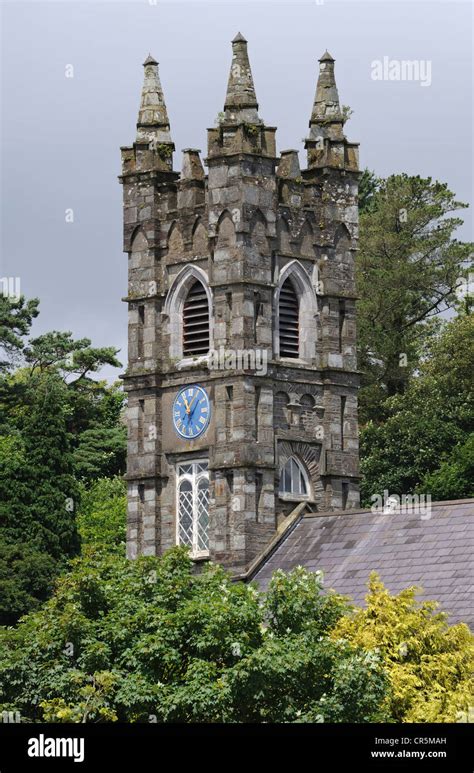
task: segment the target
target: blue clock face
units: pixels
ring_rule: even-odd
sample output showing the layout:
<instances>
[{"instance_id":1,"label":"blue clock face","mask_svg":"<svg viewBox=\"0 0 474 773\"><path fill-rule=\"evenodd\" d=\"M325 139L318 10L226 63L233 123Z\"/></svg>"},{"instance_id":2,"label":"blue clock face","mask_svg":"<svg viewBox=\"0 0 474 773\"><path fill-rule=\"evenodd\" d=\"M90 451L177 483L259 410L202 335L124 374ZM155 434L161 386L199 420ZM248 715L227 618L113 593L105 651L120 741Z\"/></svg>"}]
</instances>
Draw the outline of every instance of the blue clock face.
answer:
<instances>
[{"instance_id":1,"label":"blue clock face","mask_svg":"<svg viewBox=\"0 0 474 773\"><path fill-rule=\"evenodd\" d=\"M194 439L200 436L207 429L210 418L210 402L206 391L202 387L195 385L191 385L181 389L176 396L173 406L173 422L176 432L182 437L188 439Z\"/></svg>"}]
</instances>

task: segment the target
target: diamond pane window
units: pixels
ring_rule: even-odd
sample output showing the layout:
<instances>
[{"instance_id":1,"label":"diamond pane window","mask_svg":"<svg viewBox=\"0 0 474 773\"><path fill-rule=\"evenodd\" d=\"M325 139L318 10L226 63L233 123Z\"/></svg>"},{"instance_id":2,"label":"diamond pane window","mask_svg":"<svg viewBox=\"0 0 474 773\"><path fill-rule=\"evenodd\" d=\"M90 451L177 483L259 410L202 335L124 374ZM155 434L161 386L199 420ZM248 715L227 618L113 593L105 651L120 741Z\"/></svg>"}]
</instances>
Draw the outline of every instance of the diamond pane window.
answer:
<instances>
[{"instance_id":1,"label":"diamond pane window","mask_svg":"<svg viewBox=\"0 0 474 773\"><path fill-rule=\"evenodd\" d=\"M193 506L192 485L190 481L185 479L181 483L179 487L179 511L180 515L179 522L179 544L186 545L192 547L193 541Z\"/></svg>"},{"instance_id":2,"label":"diamond pane window","mask_svg":"<svg viewBox=\"0 0 474 773\"><path fill-rule=\"evenodd\" d=\"M198 549L206 551L208 550L209 504L209 482L207 477L202 477L198 484L197 507L197 527Z\"/></svg>"},{"instance_id":3,"label":"diamond pane window","mask_svg":"<svg viewBox=\"0 0 474 773\"><path fill-rule=\"evenodd\" d=\"M177 544L189 546L193 557L206 556L209 551L209 478L207 461L199 461L184 465L178 465L177 470Z\"/></svg>"}]
</instances>

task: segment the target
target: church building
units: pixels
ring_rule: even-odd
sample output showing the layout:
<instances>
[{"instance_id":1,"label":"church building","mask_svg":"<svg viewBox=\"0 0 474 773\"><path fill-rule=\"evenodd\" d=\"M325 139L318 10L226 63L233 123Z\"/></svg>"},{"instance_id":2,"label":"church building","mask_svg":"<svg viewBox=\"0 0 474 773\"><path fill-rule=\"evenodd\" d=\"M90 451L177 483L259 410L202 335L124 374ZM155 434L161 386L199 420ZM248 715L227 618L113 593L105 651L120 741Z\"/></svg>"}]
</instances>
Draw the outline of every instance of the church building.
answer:
<instances>
[{"instance_id":1,"label":"church building","mask_svg":"<svg viewBox=\"0 0 474 773\"><path fill-rule=\"evenodd\" d=\"M232 42L232 57L224 106L208 135L206 159L194 147L183 150L181 172L173 169L174 144L156 60L149 56L144 63L144 77L135 143L121 149L124 217L124 251L128 254L129 363L123 380L128 394L128 556L159 555L176 544L188 545L195 561L214 560L242 577L282 530L304 513L340 512L359 507L358 472L355 256L358 232L358 145L344 136L345 110L340 106L332 56L326 51L321 58L314 102L309 115L305 168L300 168L297 150L276 151L276 129L261 119L245 39L239 32Z\"/></svg>"}]
</instances>

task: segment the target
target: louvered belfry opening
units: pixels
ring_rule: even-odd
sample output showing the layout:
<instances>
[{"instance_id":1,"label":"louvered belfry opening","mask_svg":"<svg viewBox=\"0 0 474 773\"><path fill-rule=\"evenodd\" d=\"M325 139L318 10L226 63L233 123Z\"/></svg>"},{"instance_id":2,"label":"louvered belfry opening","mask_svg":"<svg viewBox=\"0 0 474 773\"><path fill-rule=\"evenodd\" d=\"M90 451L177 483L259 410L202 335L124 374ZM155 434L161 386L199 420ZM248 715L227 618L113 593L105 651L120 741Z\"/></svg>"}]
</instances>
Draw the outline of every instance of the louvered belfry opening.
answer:
<instances>
[{"instance_id":1,"label":"louvered belfry opening","mask_svg":"<svg viewBox=\"0 0 474 773\"><path fill-rule=\"evenodd\" d=\"M209 350L209 307L207 295L201 282L196 280L190 289L184 303L183 312L183 355L188 355L192 356L197 355L207 354Z\"/></svg>"},{"instance_id":2,"label":"louvered belfry opening","mask_svg":"<svg viewBox=\"0 0 474 773\"><path fill-rule=\"evenodd\" d=\"M279 334L280 356L290 358L299 358L299 305L298 298L291 280L287 278L281 287L279 299Z\"/></svg>"}]
</instances>

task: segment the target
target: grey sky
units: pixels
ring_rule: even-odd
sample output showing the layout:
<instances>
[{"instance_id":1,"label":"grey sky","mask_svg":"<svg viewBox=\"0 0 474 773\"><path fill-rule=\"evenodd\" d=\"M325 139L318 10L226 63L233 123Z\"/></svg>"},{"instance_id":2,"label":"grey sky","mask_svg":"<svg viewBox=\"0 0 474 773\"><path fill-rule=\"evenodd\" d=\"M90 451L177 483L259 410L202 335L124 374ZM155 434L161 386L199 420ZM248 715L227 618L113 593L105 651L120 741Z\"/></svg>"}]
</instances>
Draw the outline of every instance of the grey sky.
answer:
<instances>
[{"instance_id":1,"label":"grey sky","mask_svg":"<svg viewBox=\"0 0 474 773\"><path fill-rule=\"evenodd\" d=\"M403 171L444 180L461 200L472 203L472 7L470 2L342 2L335 0L296 2L147 2L2 2L2 183L0 276L20 276L22 293L41 298L41 314L34 328L35 335L50 329L72 330L75 336L90 336L95 344L121 347L120 359L126 363L126 306L119 300L126 292L126 257L122 252L122 225L119 147L133 142L143 71L141 64L150 51L158 61L176 148L175 169L180 169L182 147L200 147L205 155L207 131L223 106L231 55L230 41L239 29L249 41L249 53L262 117L277 128L278 149L299 148L301 165L305 165L301 139L305 137L316 83L317 60L327 47L336 60L336 75L341 101L355 111L345 130L349 139L361 142L361 163L382 175ZM370 63L384 58L430 60L433 83L373 81ZM472 214L468 210L459 238L471 239ZM65 223L65 209L74 209L74 224ZM64 77L67 64L74 66L74 79Z\"/></svg>"}]
</instances>

